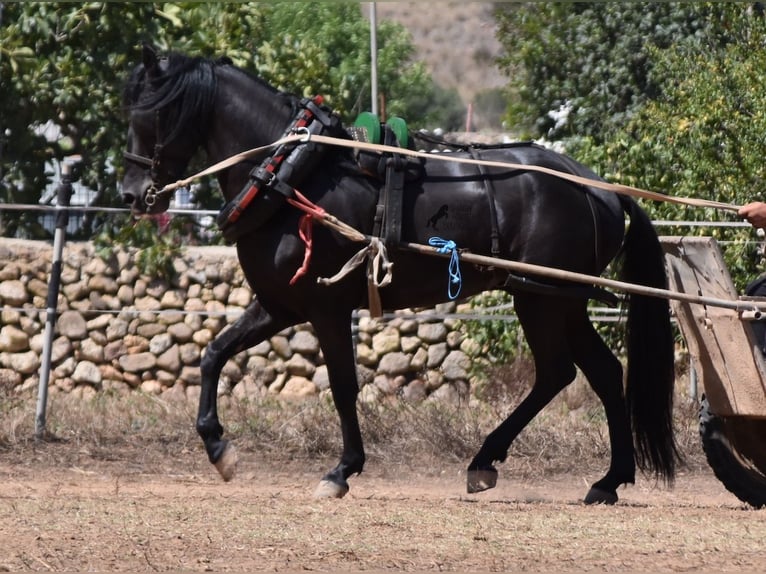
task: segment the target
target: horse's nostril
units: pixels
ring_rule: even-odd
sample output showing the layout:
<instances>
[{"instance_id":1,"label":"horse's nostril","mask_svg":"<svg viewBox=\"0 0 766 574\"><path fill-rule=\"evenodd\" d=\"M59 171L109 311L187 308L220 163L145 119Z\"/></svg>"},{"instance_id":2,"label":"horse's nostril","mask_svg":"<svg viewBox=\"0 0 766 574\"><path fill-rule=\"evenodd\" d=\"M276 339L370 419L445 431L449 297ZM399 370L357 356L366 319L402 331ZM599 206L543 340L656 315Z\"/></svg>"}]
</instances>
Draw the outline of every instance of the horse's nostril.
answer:
<instances>
[{"instance_id":1,"label":"horse's nostril","mask_svg":"<svg viewBox=\"0 0 766 574\"><path fill-rule=\"evenodd\" d=\"M124 193L122 194L123 202L127 205L131 205L135 202L135 198L136 199L134 195L130 193Z\"/></svg>"}]
</instances>

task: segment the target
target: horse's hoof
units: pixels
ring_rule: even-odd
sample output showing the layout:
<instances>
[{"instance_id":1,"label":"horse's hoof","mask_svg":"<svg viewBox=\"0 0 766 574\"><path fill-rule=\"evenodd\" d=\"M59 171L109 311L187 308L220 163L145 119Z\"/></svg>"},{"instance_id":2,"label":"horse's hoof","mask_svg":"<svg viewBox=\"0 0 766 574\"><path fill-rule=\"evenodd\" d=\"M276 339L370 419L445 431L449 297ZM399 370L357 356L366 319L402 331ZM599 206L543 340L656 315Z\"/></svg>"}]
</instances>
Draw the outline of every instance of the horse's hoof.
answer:
<instances>
[{"instance_id":1,"label":"horse's hoof","mask_svg":"<svg viewBox=\"0 0 766 574\"><path fill-rule=\"evenodd\" d=\"M348 493L349 489L348 485L341 485L329 480L321 480L314 493L314 498L343 498Z\"/></svg>"},{"instance_id":2,"label":"horse's hoof","mask_svg":"<svg viewBox=\"0 0 766 574\"><path fill-rule=\"evenodd\" d=\"M230 481L236 473L236 469L238 461L236 449L231 443L228 443L220 457L214 464L214 465L225 482Z\"/></svg>"},{"instance_id":3,"label":"horse's hoof","mask_svg":"<svg viewBox=\"0 0 766 574\"><path fill-rule=\"evenodd\" d=\"M467 490L468 494L481 492L495 487L497 482L498 472L494 469L482 469L478 470L469 470L467 473Z\"/></svg>"},{"instance_id":4,"label":"horse's hoof","mask_svg":"<svg viewBox=\"0 0 766 574\"><path fill-rule=\"evenodd\" d=\"M599 504L614 505L618 500L617 492L606 491L596 487L592 487L587 494L584 500L585 505Z\"/></svg>"}]
</instances>

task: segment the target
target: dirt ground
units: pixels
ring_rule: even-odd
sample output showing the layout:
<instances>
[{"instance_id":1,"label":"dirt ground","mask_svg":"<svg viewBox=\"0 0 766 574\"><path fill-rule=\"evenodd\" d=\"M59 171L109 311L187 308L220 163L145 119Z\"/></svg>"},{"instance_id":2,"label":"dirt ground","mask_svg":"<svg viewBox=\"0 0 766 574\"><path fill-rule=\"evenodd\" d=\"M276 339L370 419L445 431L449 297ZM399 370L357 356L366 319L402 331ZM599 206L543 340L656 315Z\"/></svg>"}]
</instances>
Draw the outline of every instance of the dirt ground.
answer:
<instances>
[{"instance_id":1,"label":"dirt ground","mask_svg":"<svg viewBox=\"0 0 766 574\"><path fill-rule=\"evenodd\" d=\"M497 489L467 496L463 467L430 465L426 468L383 468L372 460L363 475L351 479L351 491L343 500L316 500L311 496L320 476L334 462L263 462L256 454L240 453L239 473L231 483L222 483L200 449L190 447L182 452L157 452L157 445L105 448L97 455L73 444L52 443L0 451L0 571L166 571L173 570L196 571L524 571L761 571L766 561L766 510L753 510L743 505L706 470L680 474L672 490L641 477L636 485L622 489L616 507L586 507L579 502L596 476L556 475L533 480L514 475L501 467Z\"/></svg>"}]
</instances>

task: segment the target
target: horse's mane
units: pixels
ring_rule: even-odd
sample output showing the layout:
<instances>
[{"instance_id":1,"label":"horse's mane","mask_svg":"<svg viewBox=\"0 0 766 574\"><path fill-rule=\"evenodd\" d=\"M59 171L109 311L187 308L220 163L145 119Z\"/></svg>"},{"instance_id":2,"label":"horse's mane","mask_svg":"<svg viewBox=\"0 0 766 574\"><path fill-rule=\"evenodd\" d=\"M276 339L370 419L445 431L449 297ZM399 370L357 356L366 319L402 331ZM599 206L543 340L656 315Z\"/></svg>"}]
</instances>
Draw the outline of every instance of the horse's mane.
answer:
<instances>
[{"instance_id":1,"label":"horse's mane","mask_svg":"<svg viewBox=\"0 0 766 574\"><path fill-rule=\"evenodd\" d=\"M196 125L199 132L205 132L217 89L216 68L223 66L242 74L278 96L283 97L288 105L294 106L295 97L280 91L270 85L261 78L233 65L231 60L224 56L215 59L189 56L178 52L171 52L161 58L160 63L161 72L148 79L146 70L142 63L136 66L130 75L123 91L122 101L124 109L152 112L166 109L168 113L163 122L166 128L170 130L163 143L167 143L178 137L183 126ZM147 82L151 82L151 90L145 90Z\"/></svg>"},{"instance_id":2,"label":"horse's mane","mask_svg":"<svg viewBox=\"0 0 766 574\"><path fill-rule=\"evenodd\" d=\"M169 131L165 137L165 145L179 135L182 127L188 125L197 125L200 131L204 130L213 105L217 84L213 68L226 62L222 60L215 61L198 57L193 58L179 53L170 53L160 60L160 73L148 78L147 71L142 64L136 67L131 74L123 94L123 105L129 109L152 112L167 109L168 113L163 119L163 123ZM151 90L145 90L147 81L151 83ZM196 122L190 122L191 118L196 118Z\"/></svg>"}]
</instances>

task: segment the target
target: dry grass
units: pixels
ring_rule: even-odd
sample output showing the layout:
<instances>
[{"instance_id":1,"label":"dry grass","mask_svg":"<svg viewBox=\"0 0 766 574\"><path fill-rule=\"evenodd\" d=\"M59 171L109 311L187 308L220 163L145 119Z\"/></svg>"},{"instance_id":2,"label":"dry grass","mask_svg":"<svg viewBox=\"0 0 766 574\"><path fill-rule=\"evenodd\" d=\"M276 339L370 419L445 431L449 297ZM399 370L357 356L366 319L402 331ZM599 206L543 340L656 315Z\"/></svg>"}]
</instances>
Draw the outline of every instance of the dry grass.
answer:
<instances>
[{"instance_id":1,"label":"dry grass","mask_svg":"<svg viewBox=\"0 0 766 574\"><path fill-rule=\"evenodd\" d=\"M621 503L614 507L589 507L579 503L590 482L606 470L607 444L603 416L585 382L577 380L534 420L515 442L496 489L477 495L465 495L465 466L487 432L520 400L529 384L530 367L521 362L495 374L481 390L484 400L470 407L399 403L359 406L369 457L366 473L353 479L351 491L342 501L314 500L311 495L317 479L336 462L340 443L335 409L324 399L289 404L270 398L249 401L222 401L222 421L241 452L238 479L224 484L208 463L194 429L195 405L138 394L127 397L100 395L85 401L62 395L52 395L47 427L60 441L39 443L32 439L35 400L0 392L0 512L5 518L0 530L14 541L0 557L0 571L45 570L78 571L445 571L478 572L527 570L565 572L600 571L755 571L762 562L765 522L727 494L709 473L686 473L671 491L639 477L635 486L620 490ZM681 393L677 415L678 436L688 460L701 465L695 412Z\"/></svg>"},{"instance_id":2,"label":"dry grass","mask_svg":"<svg viewBox=\"0 0 766 574\"><path fill-rule=\"evenodd\" d=\"M589 484L604 471L607 448L603 418L586 384L578 379L517 438L496 488L478 495L465 495L465 466L487 431L515 405L528 387L529 366L519 363L491 378L481 391L486 401L467 407L395 404L360 407L360 417L370 457L366 473L353 479L351 491L343 500L316 500L311 496L316 480L336 461L339 447L336 412L326 400L287 404L267 398L251 402L231 401L221 409L224 424L241 451L238 479L224 484L209 465L193 426L196 406L137 394L129 397L100 396L88 401L52 395L47 426L61 441L38 443L32 439L35 400L0 392L0 533L13 542L0 555L0 571L45 570L72 571L442 571L475 572L530 570L540 572L627 571L675 572L688 570L718 572L758 571L763 561L766 524L759 512L748 510L723 489L710 472L686 473L671 490L639 477L635 486L622 489L616 507L588 506L579 503ZM682 378L677 413L678 438L691 462L700 462L695 409L685 397Z\"/></svg>"},{"instance_id":3,"label":"dry grass","mask_svg":"<svg viewBox=\"0 0 766 574\"><path fill-rule=\"evenodd\" d=\"M514 365L495 371L477 393L479 400L466 407L427 402L415 405L400 401L373 405L359 404L360 421L370 463L385 465L416 465L426 462L468 464L486 435L518 404L530 386L530 365L518 360ZM167 402L154 396L137 393L125 398L102 393L87 401L62 394L51 396L46 426L53 440L65 442L92 457L108 459L118 447L138 445L145 457L150 450L157 453L198 451L203 458L202 447L194 429L196 405L186 402ZM267 397L251 401L222 400L220 412L224 428L240 449L271 461L303 459L329 465L342 449L337 415L329 397L294 404ZM585 382L579 378L537 416L512 445L506 465L521 475L553 474L586 468L603 469L608 459L609 442L602 408ZM35 400L31 395L25 398L6 392L0 395L0 451L21 456L27 448L33 448ZM676 416L677 439L691 469L705 466L698 436L696 406L683 392L686 387L680 382Z\"/></svg>"}]
</instances>

